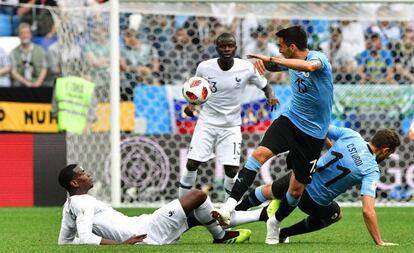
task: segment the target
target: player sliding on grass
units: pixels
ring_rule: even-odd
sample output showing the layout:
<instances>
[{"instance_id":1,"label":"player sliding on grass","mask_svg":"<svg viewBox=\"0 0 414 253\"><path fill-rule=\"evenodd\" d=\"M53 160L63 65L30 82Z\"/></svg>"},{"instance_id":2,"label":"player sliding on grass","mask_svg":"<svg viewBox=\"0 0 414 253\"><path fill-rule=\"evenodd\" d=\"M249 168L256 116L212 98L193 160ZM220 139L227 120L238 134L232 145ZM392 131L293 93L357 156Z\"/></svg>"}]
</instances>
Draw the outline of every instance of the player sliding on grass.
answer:
<instances>
[{"instance_id":1,"label":"player sliding on grass","mask_svg":"<svg viewBox=\"0 0 414 253\"><path fill-rule=\"evenodd\" d=\"M205 226L212 235L214 239L213 243L242 243L250 238L251 230L241 229L230 231L226 231L211 218L212 205L208 196L200 190L194 190L184 196L169 203L151 214L129 217L115 210L87 193L93 186L92 177L80 166L73 164L62 169L59 175L59 184L68 191L69 195L64 205L61 227L58 243L62 244L150 244L157 245L175 243L185 231L194 226L199 225ZM267 220L266 208L245 212L236 212L233 218L232 226L260 220Z\"/></svg>"},{"instance_id":2,"label":"player sliding on grass","mask_svg":"<svg viewBox=\"0 0 414 253\"><path fill-rule=\"evenodd\" d=\"M383 241L379 230L375 209L374 210L376 188L380 175L378 164L390 156L401 143L397 133L388 129L379 130L373 137L371 141L367 142L356 132L350 129L330 126L327 137L335 142L331 148L318 160L316 170L311 183L306 186L298 207L309 216L301 221L289 227L280 229L274 225L275 217L270 217L267 222L267 229L266 243L273 244L284 242L290 236L312 232L328 226L336 222L341 218L340 207L334 199L354 185L361 185L363 216L368 230L375 243L382 246L393 246L398 244ZM237 206L235 210L244 210L260 204L268 199L282 199L288 189L290 174L288 174L273 183L258 187L253 191ZM277 202L271 201L277 206ZM275 209L272 204L270 206Z\"/></svg>"}]
</instances>

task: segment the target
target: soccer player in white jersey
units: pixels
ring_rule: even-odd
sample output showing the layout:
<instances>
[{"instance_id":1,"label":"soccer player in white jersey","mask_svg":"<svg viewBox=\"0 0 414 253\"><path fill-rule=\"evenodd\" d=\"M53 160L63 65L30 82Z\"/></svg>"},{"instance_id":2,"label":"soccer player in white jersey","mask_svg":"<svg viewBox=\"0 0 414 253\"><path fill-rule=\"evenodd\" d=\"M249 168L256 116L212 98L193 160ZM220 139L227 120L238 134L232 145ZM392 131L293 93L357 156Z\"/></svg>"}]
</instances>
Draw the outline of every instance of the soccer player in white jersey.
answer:
<instances>
[{"instance_id":1,"label":"soccer player in white jersey","mask_svg":"<svg viewBox=\"0 0 414 253\"><path fill-rule=\"evenodd\" d=\"M185 231L194 226L199 225L205 226L213 236L213 243L223 243L228 244L244 242L250 238L251 231L247 229L241 229L230 231L225 230L209 215L213 208L208 196L200 190L194 190L182 197L171 202L152 213L131 217L125 216L87 193L93 186L93 179L84 169L76 164L71 164L62 169L59 175L59 184L67 190L69 195L63 209L61 227L58 242L60 244L109 244L113 245L120 244L143 244L158 245L174 243ZM266 208L253 211L243 212L236 212L236 220L230 226L234 226L259 220L266 221L268 217Z\"/></svg>"},{"instance_id":2,"label":"soccer player in white jersey","mask_svg":"<svg viewBox=\"0 0 414 253\"><path fill-rule=\"evenodd\" d=\"M388 129L381 129L376 132L370 142L366 142L359 133L347 128L330 126L328 132L328 138L335 142L328 151L318 160L316 169L311 183L307 185L298 207L309 216L297 223L286 228L268 227L266 243L273 244L284 242L288 237L320 230L340 220L341 216L340 207L334 199L355 185L361 185L360 192L362 203L363 217L369 233L376 245L385 246L394 246L399 244L388 242L384 242L380 233L375 208L376 187L380 177L380 171L378 164L389 157L397 148L400 144L399 136L395 131ZM290 174L287 174L273 183L258 187L253 191L237 206L235 210L245 210L253 206L259 205L268 199L282 199L288 189ZM275 219L274 215L269 220Z\"/></svg>"},{"instance_id":3,"label":"soccer player in white jersey","mask_svg":"<svg viewBox=\"0 0 414 253\"><path fill-rule=\"evenodd\" d=\"M216 43L216 50L219 57L204 61L199 64L195 75L205 78L211 85L212 94L207 102L204 104L199 116L191 142L187 160L186 168L180 177L179 196L184 196L195 185L197 174L197 170L202 162L206 162L216 156L221 164L223 164L225 173L224 188L226 192L230 192L234 184L235 177L238 171L240 163L240 152L242 138L240 126L241 124L241 97L247 84L252 84L264 91L268 103L272 108L279 103L266 79L259 74L252 63L235 57L237 48L235 36L227 32L217 36ZM185 113L193 117L194 107L191 105L185 108Z\"/></svg>"}]
</instances>

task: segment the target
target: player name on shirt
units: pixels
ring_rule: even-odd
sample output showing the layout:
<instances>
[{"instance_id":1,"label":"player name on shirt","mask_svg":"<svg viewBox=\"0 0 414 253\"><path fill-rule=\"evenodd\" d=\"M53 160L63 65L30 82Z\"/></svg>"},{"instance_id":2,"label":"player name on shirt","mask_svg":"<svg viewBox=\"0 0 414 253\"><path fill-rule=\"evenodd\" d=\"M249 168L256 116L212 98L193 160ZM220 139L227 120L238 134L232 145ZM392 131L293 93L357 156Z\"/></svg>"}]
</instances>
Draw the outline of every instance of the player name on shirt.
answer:
<instances>
[{"instance_id":1,"label":"player name on shirt","mask_svg":"<svg viewBox=\"0 0 414 253\"><path fill-rule=\"evenodd\" d=\"M362 159L360 157L358 153L357 149L353 143L347 145L347 148L350 153L351 157L352 158L354 163L356 166L360 166L363 165Z\"/></svg>"}]
</instances>

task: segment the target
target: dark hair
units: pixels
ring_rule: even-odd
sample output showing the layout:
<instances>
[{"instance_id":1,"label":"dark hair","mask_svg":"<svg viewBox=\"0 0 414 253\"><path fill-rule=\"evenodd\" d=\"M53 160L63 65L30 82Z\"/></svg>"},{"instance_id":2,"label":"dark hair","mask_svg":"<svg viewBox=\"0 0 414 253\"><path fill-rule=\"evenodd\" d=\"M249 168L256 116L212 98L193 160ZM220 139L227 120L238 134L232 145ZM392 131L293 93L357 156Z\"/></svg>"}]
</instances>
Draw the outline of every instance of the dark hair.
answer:
<instances>
[{"instance_id":1,"label":"dark hair","mask_svg":"<svg viewBox=\"0 0 414 253\"><path fill-rule=\"evenodd\" d=\"M236 43L236 39L234 35L230 33L223 33L221 34L217 37L215 41L215 45L217 46L219 42L223 40L227 40L231 39L234 40L235 44Z\"/></svg>"},{"instance_id":2,"label":"dark hair","mask_svg":"<svg viewBox=\"0 0 414 253\"><path fill-rule=\"evenodd\" d=\"M399 136L394 130L388 129L381 129L376 132L371 141L371 142L377 149L386 148L395 149L401 144Z\"/></svg>"},{"instance_id":3,"label":"dark hair","mask_svg":"<svg viewBox=\"0 0 414 253\"><path fill-rule=\"evenodd\" d=\"M339 27L332 27L332 25L329 29L329 33L332 35L333 34L342 34L342 29Z\"/></svg>"},{"instance_id":4,"label":"dark hair","mask_svg":"<svg viewBox=\"0 0 414 253\"><path fill-rule=\"evenodd\" d=\"M373 33L369 35L369 39L373 40L374 39L379 39L380 37L379 33Z\"/></svg>"},{"instance_id":5,"label":"dark hair","mask_svg":"<svg viewBox=\"0 0 414 253\"><path fill-rule=\"evenodd\" d=\"M71 164L61 169L61 170L58 177L59 184L68 191L72 190L71 189L70 185L70 181L73 180L74 174L74 169L79 165L75 164Z\"/></svg>"},{"instance_id":6,"label":"dark hair","mask_svg":"<svg viewBox=\"0 0 414 253\"><path fill-rule=\"evenodd\" d=\"M289 46L290 44L294 44L300 50L305 50L307 47L307 35L304 29L300 26L291 26L293 27L286 28L281 30L276 33L276 37L283 38L284 42Z\"/></svg>"},{"instance_id":7,"label":"dark hair","mask_svg":"<svg viewBox=\"0 0 414 253\"><path fill-rule=\"evenodd\" d=\"M137 37L137 33L134 29L128 28L130 29L127 29L124 33L125 36L136 37Z\"/></svg>"}]
</instances>

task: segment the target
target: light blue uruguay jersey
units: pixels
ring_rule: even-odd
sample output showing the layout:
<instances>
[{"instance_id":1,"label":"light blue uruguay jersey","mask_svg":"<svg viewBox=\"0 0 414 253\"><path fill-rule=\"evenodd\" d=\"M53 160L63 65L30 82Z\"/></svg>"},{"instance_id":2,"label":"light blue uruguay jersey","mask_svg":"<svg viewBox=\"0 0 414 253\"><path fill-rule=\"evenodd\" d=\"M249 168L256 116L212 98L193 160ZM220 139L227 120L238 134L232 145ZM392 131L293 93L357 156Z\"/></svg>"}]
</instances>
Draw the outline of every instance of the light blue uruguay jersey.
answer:
<instances>
[{"instance_id":1,"label":"light blue uruguay jersey","mask_svg":"<svg viewBox=\"0 0 414 253\"><path fill-rule=\"evenodd\" d=\"M337 127L330 125L328 133L328 137L336 143L318 160L316 170L313 175L311 184L306 186L306 190L314 201L321 205L328 205L338 196L354 185L361 185L361 195L367 195L375 198L376 187L380 177L380 172L375 156L368 146L368 143L356 132L350 129Z\"/></svg>"},{"instance_id":2,"label":"light blue uruguay jersey","mask_svg":"<svg viewBox=\"0 0 414 253\"><path fill-rule=\"evenodd\" d=\"M295 126L305 133L315 138L324 139L328 129L331 117L333 98L332 67L327 58L323 53L315 51L309 51L306 60L319 60L321 63L321 69L311 72L305 72L289 69L289 73L291 85L292 93L293 94L290 106L282 114L290 119Z\"/></svg>"}]
</instances>

